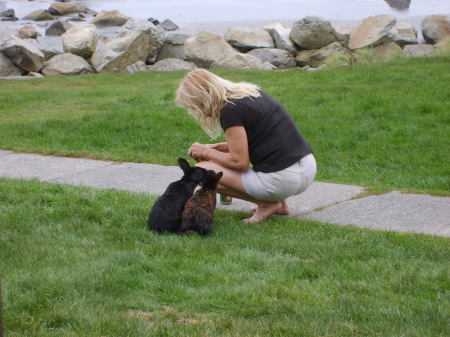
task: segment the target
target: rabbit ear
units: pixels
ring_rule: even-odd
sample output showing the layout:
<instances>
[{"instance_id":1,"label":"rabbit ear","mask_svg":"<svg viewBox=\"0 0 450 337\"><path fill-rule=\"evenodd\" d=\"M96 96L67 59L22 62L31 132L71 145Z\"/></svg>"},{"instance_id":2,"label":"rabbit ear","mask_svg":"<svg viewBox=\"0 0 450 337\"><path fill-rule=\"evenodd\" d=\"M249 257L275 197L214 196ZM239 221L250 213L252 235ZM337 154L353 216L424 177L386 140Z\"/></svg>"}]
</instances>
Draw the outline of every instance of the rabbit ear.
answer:
<instances>
[{"instance_id":1,"label":"rabbit ear","mask_svg":"<svg viewBox=\"0 0 450 337\"><path fill-rule=\"evenodd\" d=\"M188 162L183 158L178 158L178 164L179 166L183 171L189 168L190 168L190 166Z\"/></svg>"}]
</instances>

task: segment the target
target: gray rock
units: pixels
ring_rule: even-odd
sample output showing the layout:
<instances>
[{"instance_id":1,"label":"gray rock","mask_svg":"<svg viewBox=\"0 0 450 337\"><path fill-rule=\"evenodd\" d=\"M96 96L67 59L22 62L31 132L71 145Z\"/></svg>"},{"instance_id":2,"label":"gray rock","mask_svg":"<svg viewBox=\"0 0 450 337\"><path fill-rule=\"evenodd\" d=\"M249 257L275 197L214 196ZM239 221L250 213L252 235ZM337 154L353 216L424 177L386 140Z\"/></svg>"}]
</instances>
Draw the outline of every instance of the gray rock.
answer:
<instances>
[{"instance_id":1,"label":"gray rock","mask_svg":"<svg viewBox=\"0 0 450 337\"><path fill-rule=\"evenodd\" d=\"M160 60L168 58L172 58L185 59L184 44L189 35L183 34L171 34L166 37L164 43L158 55L158 59Z\"/></svg>"},{"instance_id":2,"label":"gray rock","mask_svg":"<svg viewBox=\"0 0 450 337\"><path fill-rule=\"evenodd\" d=\"M294 56L297 54L297 50L293 42L289 36L291 30L285 27L280 23L275 23L269 24L263 26L264 30L266 30L271 36L274 42L275 48L285 50L289 52Z\"/></svg>"},{"instance_id":3,"label":"gray rock","mask_svg":"<svg viewBox=\"0 0 450 337\"><path fill-rule=\"evenodd\" d=\"M148 18L147 20L152 23L156 26L157 25L159 25L160 21L156 19L151 17L152 18Z\"/></svg>"},{"instance_id":4,"label":"gray rock","mask_svg":"<svg viewBox=\"0 0 450 337\"><path fill-rule=\"evenodd\" d=\"M14 9L8 9L5 11L0 12L0 17L7 18L16 18Z\"/></svg>"},{"instance_id":5,"label":"gray rock","mask_svg":"<svg viewBox=\"0 0 450 337\"><path fill-rule=\"evenodd\" d=\"M125 68L124 72L127 73L131 73L140 72L149 71L149 66L146 65L145 62L141 61L135 62L137 63L132 64Z\"/></svg>"},{"instance_id":6,"label":"gray rock","mask_svg":"<svg viewBox=\"0 0 450 337\"><path fill-rule=\"evenodd\" d=\"M434 45L433 44L434 49L433 54L441 55L446 56L450 55L450 39L444 39Z\"/></svg>"},{"instance_id":7,"label":"gray rock","mask_svg":"<svg viewBox=\"0 0 450 337\"><path fill-rule=\"evenodd\" d=\"M150 66L150 70L153 71L190 71L196 68L197 68L195 64L191 62L189 62L175 58L168 58L163 60L159 61L152 66Z\"/></svg>"},{"instance_id":8,"label":"gray rock","mask_svg":"<svg viewBox=\"0 0 450 337\"><path fill-rule=\"evenodd\" d=\"M39 37L38 39L34 40L26 40L31 43L41 51L44 55L44 61L46 61L57 55L64 53L62 42L62 39L59 37Z\"/></svg>"},{"instance_id":9,"label":"gray rock","mask_svg":"<svg viewBox=\"0 0 450 337\"><path fill-rule=\"evenodd\" d=\"M429 56L433 53L434 49L433 45L429 44L424 44L422 45L406 45L403 50L404 55L407 57L420 57Z\"/></svg>"},{"instance_id":10,"label":"gray rock","mask_svg":"<svg viewBox=\"0 0 450 337\"><path fill-rule=\"evenodd\" d=\"M12 61L1 52L0 53L0 77L18 76L22 76L21 75L20 69L15 66Z\"/></svg>"},{"instance_id":11,"label":"gray rock","mask_svg":"<svg viewBox=\"0 0 450 337\"><path fill-rule=\"evenodd\" d=\"M243 52L249 51L256 48L274 48L275 45L271 36L268 32L263 29L257 27L239 26L235 26L228 29L225 34L224 37L227 42L237 49Z\"/></svg>"},{"instance_id":12,"label":"gray rock","mask_svg":"<svg viewBox=\"0 0 450 337\"><path fill-rule=\"evenodd\" d=\"M333 25L333 26L335 30L337 39L340 44L346 47L348 46L350 35L352 31L352 28L347 26L341 25Z\"/></svg>"},{"instance_id":13,"label":"gray rock","mask_svg":"<svg viewBox=\"0 0 450 337\"><path fill-rule=\"evenodd\" d=\"M187 60L195 63L198 67L209 68L213 63L217 62L237 53L225 40L222 36L212 32L202 31L186 39L185 44L185 54Z\"/></svg>"},{"instance_id":14,"label":"gray rock","mask_svg":"<svg viewBox=\"0 0 450 337\"><path fill-rule=\"evenodd\" d=\"M294 23L290 33L291 40L303 49L318 49L328 45L333 42L337 41L335 30L329 21L317 16L307 16L302 19Z\"/></svg>"},{"instance_id":15,"label":"gray rock","mask_svg":"<svg viewBox=\"0 0 450 337\"><path fill-rule=\"evenodd\" d=\"M44 78L45 76L40 73L36 72L30 72L26 75L29 77L36 78Z\"/></svg>"},{"instance_id":16,"label":"gray rock","mask_svg":"<svg viewBox=\"0 0 450 337\"><path fill-rule=\"evenodd\" d=\"M32 44L28 42L13 36L9 36L11 37L2 43L0 49L15 65L27 71L32 72L37 72L41 69L43 65L44 57L43 53L39 50Z\"/></svg>"},{"instance_id":17,"label":"gray rock","mask_svg":"<svg viewBox=\"0 0 450 337\"><path fill-rule=\"evenodd\" d=\"M68 30L73 27L73 25L67 22L62 20L58 20L50 25L46 30L45 33L48 36L60 36L66 32Z\"/></svg>"},{"instance_id":18,"label":"gray rock","mask_svg":"<svg viewBox=\"0 0 450 337\"><path fill-rule=\"evenodd\" d=\"M93 19L91 23L96 25L97 27L116 26L121 26L125 24L128 20L128 18L117 10L113 10L111 11L107 11L98 13L96 17Z\"/></svg>"},{"instance_id":19,"label":"gray rock","mask_svg":"<svg viewBox=\"0 0 450 337\"><path fill-rule=\"evenodd\" d=\"M374 48L374 57L375 61L384 61L396 56L397 55L402 55L403 53L402 49L401 48L397 43L393 42L388 42L388 43L380 45Z\"/></svg>"},{"instance_id":20,"label":"gray rock","mask_svg":"<svg viewBox=\"0 0 450 337\"><path fill-rule=\"evenodd\" d=\"M402 47L409 44L418 44L417 32L413 25L408 22L399 22L395 24L395 25L388 34L388 38L394 42L398 45Z\"/></svg>"},{"instance_id":21,"label":"gray rock","mask_svg":"<svg viewBox=\"0 0 450 337\"><path fill-rule=\"evenodd\" d=\"M144 31L148 38L149 42L148 50L148 54L146 60L147 63L152 64L156 61L164 41L165 32L150 22L146 20L129 20L122 28L120 33L118 37L122 37L130 34L135 31Z\"/></svg>"},{"instance_id":22,"label":"gray rock","mask_svg":"<svg viewBox=\"0 0 450 337\"><path fill-rule=\"evenodd\" d=\"M264 62L268 62L273 65L279 69L285 69L295 67L296 63L294 58L291 53L286 50L270 48L262 48L258 49L254 49L248 53L259 58Z\"/></svg>"},{"instance_id":23,"label":"gray rock","mask_svg":"<svg viewBox=\"0 0 450 337\"><path fill-rule=\"evenodd\" d=\"M87 9L81 6L68 2L55 2L50 5L49 10L50 14L59 16L71 14L76 13L86 13Z\"/></svg>"},{"instance_id":24,"label":"gray rock","mask_svg":"<svg viewBox=\"0 0 450 337\"><path fill-rule=\"evenodd\" d=\"M131 31L126 28L119 37L107 43L100 43L92 57L92 62L97 72L123 72L129 66L139 61L145 61L149 59L155 59L163 40L153 24L144 20L145 24L138 25L139 29Z\"/></svg>"},{"instance_id":25,"label":"gray rock","mask_svg":"<svg viewBox=\"0 0 450 337\"><path fill-rule=\"evenodd\" d=\"M0 18L0 21L17 21L20 19L16 17L2 17L4 18Z\"/></svg>"},{"instance_id":26,"label":"gray rock","mask_svg":"<svg viewBox=\"0 0 450 337\"><path fill-rule=\"evenodd\" d=\"M191 36L186 34L173 33L166 36L164 42L169 44L176 45L184 45L186 40Z\"/></svg>"},{"instance_id":27,"label":"gray rock","mask_svg":"<svg viewBox=\"0 0 450 337\"><path fill-rule=\"evenodd\" d=\"M263 63L260 69L258 70L275 70L279 68L276 67L272 64L268 62L263 62Z\"/></svg>"},{"instance_id":28,"label":"gray rock","mask_svg":"<svg viewBox=\"0 0 450 337\"><path fill-rule=\"evenodd\" d=\"M102 41L106 43L118 37L122 32L123 34L123 27L113 26L108 26L110 27L106 27L98 28L99 36L99 37Z\"/></svg>"},{"instance_id":29,"label":"gray rock","mask_svg":"<svg viewBox=\"0 0 450 337\"><path fill-rule=\"evenodd\" d=\"M69 53L65 53L63 54L57 55L45 62L42 72L45 76L70 75L77 75L84 74L93 73L94 71L90 64L86 60L79 56Z\"/></svg>"},{"instance_id":30,"label":"gray rock","mask_svg":"<svg viewBox=\"0 0 450 337\"><path fill-rule=\"evenodd\" d=\"M87 58L91 57L95 50L99 39L98 31L95 25L91 24L86 24L79 26L75 26L66 31L61 37L62 37L64 52L67 53L71 53L82 57L87 59Z\"/></svg>"},{"instance_id":31,"label":"gray rock","mask_svg":"<svg viewBox=\"0 0 450 337\"><path fill-rule=\"evenodd\" d=\"M28 24L24 26L18 31L20 39L37 39L42 34L38 33L36 25Z\"/></svg>"},{"instance_id":32,"label":"gray rock","mask_svg":"<svg viewBox=\"0 0 450 337\"><path fill-rule=\"evenodd\" d=\"M40 21L44 21L53 20L53 16L50 14L48 10L37 10L35 11L34 11L25 16L23 19L27 20Z\"/></svg>"},{"instance_id":33,"label":"gray rock","mask_svg":"<svg viewBox=\"0 0 450 337\"><path fill-rule=\"evenodd\" d=\"M366 18L359 23L352 32L350 36L349 45L348 45L350 49L356 49L379 45L385 43L392 41L391 40L388 35L390 31L394 26L396 22L396 18L391 15L380 15Z\"/></svg>"},{"instance_id":34,"label":"gray rock","mask_svg":"<svg viewBox=\"0 0 450 337\"><path fill-rule=\"evenodd\" d=\"M267 65L264 65L264 62L257 57L250 54L239 53L235 53L225 58L215 62L212 66L214 68L228 69L245 70L258 70L267 69Z\"/></svg>"},{"instance_id":35,"label":"gray rock","mask_svg":"<svg viewBox=\"0 0 450 337\"><path fill-rule=\"evenodd\" d=\"M427 17L423 20L421 24L422 34L425 40L429 44L435 44L450 37L450 16L444 15L432 15Z\"/></svg>"},{"instance_id":36,"label":"gray rock","mask_svg":"<svg viewBox=\"0 0 450 337\"><path fill-rule=\"evenodd\" d=\"M346 57L350 57L350 50L337 42L334 42L318 50L314 53L311 55L308 66L312 66L315 67L320 65L323 64L326 59L334 56L341 55Z\"/></svg>"},{"instance_id":37,"label":"gray rock","mask_svg":"<svg viewBox=\"0 0 450 337\"><path fill-rule=\"evenodd\" d=\"M312 56L317 52L317 49L313 49L315 50L307 50L299 51L295 59L297 66L302 67L304 67L309 65L312 63L311 60Z\"/></svg>"},{"instance_id":38,"label":"gray rock","mask_svg":"<svg viewBox=\"0 0 450 337\"><path fill-rule=\"evenodd\" d=\"M179 28L175 23L168 19L167 19L157 25L166 31L174 31L179 29Z\"/></svg>"}]
</instances>

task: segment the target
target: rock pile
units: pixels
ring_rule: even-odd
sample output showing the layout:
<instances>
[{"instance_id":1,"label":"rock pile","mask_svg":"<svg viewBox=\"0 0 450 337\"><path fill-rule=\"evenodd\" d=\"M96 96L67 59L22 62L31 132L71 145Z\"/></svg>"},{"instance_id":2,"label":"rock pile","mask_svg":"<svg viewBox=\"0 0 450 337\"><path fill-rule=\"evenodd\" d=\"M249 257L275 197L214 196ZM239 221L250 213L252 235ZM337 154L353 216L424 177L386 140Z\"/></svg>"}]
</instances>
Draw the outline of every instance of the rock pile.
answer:
<instances>
[{"instance_id":1,"label":"rock pile","mask_svg":"<svg viewBox=\"0 0 450 337\"><path fill-rule=\"evenodd\" d=\"M300 67L313 71L331 59L338 58L343 63L350 63L355 53L364 48L372 48L374 60L381 61L393 54L401 54L407 57L426 56L450 40L450 16L434 15L424 18L421 27L421 33L426 43L420 45L417 31L410 23L396 22L395 16L383 15L366 18L354 27L334 26L323 17L307 16L296 21L290 29L278 23L268 24L261 28L245 26L230 27L223 36L205 30L191 36L169 32L178 30L178 26L168 19L162 22L152 18L140 21L129 18L116 10L96 13L84 7L68 2L55 2L47 9L35 11L24 17L25 25L15 34L0 42L0 77L42 74L46 76L85 74L97 72L120 72L190 70L196 67L210 68L267 70ZM0 20L17 20L13 8L0 13ZM46 28L42 37L38 26ZM68 21L77 22L76 26ZM41 22L36 25L31 22Z\"/></svg>"}]
</instances>

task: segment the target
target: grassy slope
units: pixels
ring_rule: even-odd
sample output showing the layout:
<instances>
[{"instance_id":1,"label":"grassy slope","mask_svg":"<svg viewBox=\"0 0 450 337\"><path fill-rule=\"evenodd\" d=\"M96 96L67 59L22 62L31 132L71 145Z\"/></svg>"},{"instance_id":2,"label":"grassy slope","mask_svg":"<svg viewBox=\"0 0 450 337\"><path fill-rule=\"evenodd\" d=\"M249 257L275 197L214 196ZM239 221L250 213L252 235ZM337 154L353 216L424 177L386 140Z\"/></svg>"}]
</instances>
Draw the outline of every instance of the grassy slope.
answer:
<instances>
[{"instance_id":1,"label":"grassy slope","mask_svg":"<svg viewBox=\"0 0 450 337\"><path fill-rule=\"evenodd\" d=\"M77 187L0 179L0 264L3 281L4 317L8 336L222 336L449 336L448 323L450 319L449 276L450 247L448 239L422 235L403 234L327 225L288 218L275 217L265 223L243 225L240 221L243 214L218 211L215 218L214 233L206 239L195 236L156 235L147 231L145 223L148 210L154 199L145 195L114 191L102 191Z\"/></svg>"},{"instance_id":2,"label":"grassy slope","mask_svg":"<svg viewBox=\"0 0 450 337\"><path fill-rule=\"evenodd\" d=\"M395 188L449 194L450 132L450 92L448 88L450 57L406 60L390 63L382 63L310 73L293 70L280 72L234 71L219 71L220 75L235 81L249 81L259 84L263 89L277 98L286 106L313 147L319 164L318 180L366 185L376 189ZM117 160L167 164L174 165L177 156L185 156L188 146L195 141L206 142L210 141L185 112L173 106L174 91L183 73L169 73L107 74L26 81L0 81L0 148L24 151Z\"/></svg>"}]
</instances>

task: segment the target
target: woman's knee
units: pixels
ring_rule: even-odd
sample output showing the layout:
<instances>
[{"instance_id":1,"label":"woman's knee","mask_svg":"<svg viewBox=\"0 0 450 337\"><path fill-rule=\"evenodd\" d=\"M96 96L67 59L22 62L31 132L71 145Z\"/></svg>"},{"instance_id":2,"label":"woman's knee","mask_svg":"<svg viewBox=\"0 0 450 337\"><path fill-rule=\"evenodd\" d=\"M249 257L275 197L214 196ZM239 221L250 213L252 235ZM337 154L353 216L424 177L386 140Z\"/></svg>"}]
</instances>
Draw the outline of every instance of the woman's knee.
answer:
<instances>
[{"instance_id":1,"label":"woman's knee","mask_svg":"<svg viewBox=\"0 0 450 337\"><path fill-rule=\"evenodd\" d=\"M221 171L223 171L221 166L211 161L201 161L196 163L196 166L201 167L208 170L212 170L216 172L217 173Z\"/></svg>"}]
</instances>

